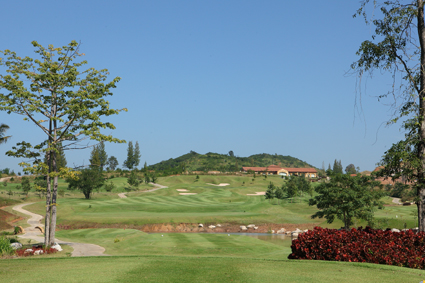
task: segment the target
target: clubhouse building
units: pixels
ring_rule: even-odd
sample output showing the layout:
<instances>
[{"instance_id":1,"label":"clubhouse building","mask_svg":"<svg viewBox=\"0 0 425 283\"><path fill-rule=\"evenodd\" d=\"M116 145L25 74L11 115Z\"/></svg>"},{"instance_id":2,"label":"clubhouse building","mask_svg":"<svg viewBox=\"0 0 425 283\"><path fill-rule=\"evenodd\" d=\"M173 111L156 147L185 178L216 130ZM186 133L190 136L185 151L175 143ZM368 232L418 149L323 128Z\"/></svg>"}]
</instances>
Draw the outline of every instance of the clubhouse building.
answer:
<instances>
[{"instance_id":1,"label":"clubhouse building","mask_svg":"<svg viewBox=\"0 0 425 283\"><path fill-rule=\"evenodd\" d=\"M270 175L293 176L304 176L310 178L316 178L317 176L317 170L313 168L283 168L279 166L275 165L270 165L266 167L242 167L242 172L246 173L250 172L254 172L257 174Z\"/></svg>"}]
</instances>

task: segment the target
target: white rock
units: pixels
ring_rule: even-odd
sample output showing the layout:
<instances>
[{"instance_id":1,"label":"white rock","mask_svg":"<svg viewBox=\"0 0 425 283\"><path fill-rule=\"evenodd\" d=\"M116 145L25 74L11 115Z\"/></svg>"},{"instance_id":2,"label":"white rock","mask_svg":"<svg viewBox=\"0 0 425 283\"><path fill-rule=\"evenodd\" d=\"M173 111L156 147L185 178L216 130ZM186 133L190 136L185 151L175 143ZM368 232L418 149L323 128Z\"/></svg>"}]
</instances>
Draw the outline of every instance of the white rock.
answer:
<instances>
[{"instance_id":1,"label":"white rock","mask_svg":"<svg viewBox=\"0 0 425 283\"><path fill-rule=\"evenodd\" d=\"M295 232L292 232L291 235L293 237L298 237L299 233Z\"/></svg>"},{"instance_id":2,"label":"white rock","mask_svg":"<svg viewBox=\"0 0 425 283\"><path fill-rule=\"evenodd\" d=\"M26 248L25 253L29 253L34 251L31 249L27 249Z\"/></svg>"},{"instance_id":3,"label":"white rock","mask_svg":"<svg viewBox=\"0 0 425 283\"><path fill-rule=\"evenodd\" d=\"M274 234L275 232L275 230L272 230L271 233Z\"/></svg>"},{"instance_id":4,"label":"white rock","mask_svg":"<svg viewBox=\"0 0 425 283\"><path fill-rule=\"evenodd\" d=\"M240 229L244 231L248 230L249 229L245 226L240 226Z\"/></svg>"},{"instance_id":5,"label":"white rock","mask_svg":"<svg viewBox=\"0 0 425 283\"><path fill-rule=\"evenodd\" d=\"M255 226L257 227L254 227L254 230L256 230L260 227Z\"/></svg>"},{"instance_id":6,"label":"white rock","mask_svg":"<svg viewBox=\"0 0 425 283\"><path fill-rule=\"evenodd\" d=\"M248 228L254 228L256 226L253 224L251 224L246 227Z\"/></svg>"},{"instance_id":7,"label":"white rock","mask_svg":"<svg viewBox=\"0 0 425 283\"><path fill-rule=\"evenodd\" d=\"M297 228L296 229L294 232L298 233L302 233L303 231Z\"/></svg>"},{"instance_id":8,"label":"white rock","mask_svg":"<svg viewBox=\"0 0 425 283\"><path fill-rule=\"evenodd\" d=\"M203 224L199 224L198 227L203 227Z\"/></svg>"},{"instance_id":9,"label":"white rock","mask_svg":"<svg viewBox=\"0 0 425 283\"><path fill-rule=\"evenodd\" d=\"M62 251L63 250L59 244L58 243L54 243L56 244L54 245L50 248L56 249L58 251Z\"/></svg>"},{"instance_id":10,"label":"white rock","mask_svg":"<svg viewBox=\"0 0 425 283\"><path fill-rule=\"evenodd\" d=\"M217 227L213 225L211 225L207 227L210 229L213 229Z\"/></svg>"},{"instance_id":11,"label":"white rock","mask_svg":"<svg viewBox=\"0 0 425 283\"><path fill-rule=\"evenodd\" d=\"M44 253L43 250L38 250L34 252L34 255L40 255Z\"/></svg>"},{"instance_id":12,"label":"white rock","mask_svg":"<svg viewBox=\"0 0 425 283\"><path fill-rule=\"evenodd\" d=\"M217 227L221 227L223 225L219 224L216 224Z\"/></svg>"},{"instance_id":13,"label":"white rock","mask_svg":"<svg viewBox=\"0 0 425 283\"><path fill-rule=\"evenodd\" d=\"M302 232L308 232L308 229L306 229Z\"/></svg>"},{"instance_id":14,"label":"white rock","mask_svg":"<svg viewBox=\"0 0 425 283\"><path fill-rule=\"evenodd\" d=\"M392 232L400 232L400 230L395 228L391 229Z\"/></svg>"},{"instance_id":15,"label":"white rock","mask_svg":"<svg viewBox=\"0 0 425 283\"><path fill-rule=\"evenodd\" d=\"M11 247L16 250L17 249L22 248L22 244L17 242L10 244Z\"/></svg>"}]
</instances>

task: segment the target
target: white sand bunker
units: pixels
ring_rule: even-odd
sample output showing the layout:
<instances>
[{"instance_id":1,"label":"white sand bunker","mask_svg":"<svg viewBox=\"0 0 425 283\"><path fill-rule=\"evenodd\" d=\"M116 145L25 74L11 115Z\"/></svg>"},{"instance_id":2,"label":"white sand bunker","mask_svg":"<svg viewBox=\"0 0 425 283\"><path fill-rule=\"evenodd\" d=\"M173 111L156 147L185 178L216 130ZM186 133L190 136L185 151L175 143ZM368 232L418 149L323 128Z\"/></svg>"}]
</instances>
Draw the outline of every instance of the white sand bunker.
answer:
<instances>
[{"instance_id":1,"label":"white sand bunker","mask_svg":"<svg viewBox=\"0 0 425 283\"><path fill-rule=\"evenodd\" d=\"M266 192L264 191L262 192L257 192L254 194L248 194L246 195L253 196L262 196L266 194Z\"/></svg>"},{"instance_id":2,"label":"white sand bunker","mask_svg":"<svg viewBox=\"0 0 425 283\"><path fill-rule=\"evenodd\" d=\"M231 184L225 183L221 183L217 185L218 184L214 184L208 183L207 184L215 186L221 186L219 187L223 186L227 186Z\"/></svg>"},{"instance_id":3,"label":"white sand bunker","mask_svg":"<svg viewBox=\"0 0 425 283\"><path fill-rule=\"evenodd\" d=\"M198 193L178 193L181 195L195 195Z\"/></svg>"},{"instance_id":4,"label":"white sand bunker","mask_svg":"<svg viewBox=\"0 0 425 283\"><path fill-rule=\"evenodd\" d=\"M177 191L182 192L186 192L189 190L185 189L176 189Z\"/></svg>"}]
</instances>

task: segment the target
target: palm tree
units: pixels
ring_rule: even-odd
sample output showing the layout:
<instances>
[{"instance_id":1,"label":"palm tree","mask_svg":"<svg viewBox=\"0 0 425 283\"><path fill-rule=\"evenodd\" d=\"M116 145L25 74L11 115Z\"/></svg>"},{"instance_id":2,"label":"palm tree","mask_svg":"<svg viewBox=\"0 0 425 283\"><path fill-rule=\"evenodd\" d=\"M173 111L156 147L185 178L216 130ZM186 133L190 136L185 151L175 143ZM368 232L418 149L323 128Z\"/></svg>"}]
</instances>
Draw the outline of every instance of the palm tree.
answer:
<instances>
[{"instance_id":1,"label":"palm tree","mask_svg":"<svg viewBox=\"0 0 425 283\"><path fill-rule=\"evenodd\" d=\"M9 130L9 126L5 124L0 124L0 144L4 143L8 142L6 141L12 136L5 136L5 133L8 128Z\"/></svg>"}]
</instances>

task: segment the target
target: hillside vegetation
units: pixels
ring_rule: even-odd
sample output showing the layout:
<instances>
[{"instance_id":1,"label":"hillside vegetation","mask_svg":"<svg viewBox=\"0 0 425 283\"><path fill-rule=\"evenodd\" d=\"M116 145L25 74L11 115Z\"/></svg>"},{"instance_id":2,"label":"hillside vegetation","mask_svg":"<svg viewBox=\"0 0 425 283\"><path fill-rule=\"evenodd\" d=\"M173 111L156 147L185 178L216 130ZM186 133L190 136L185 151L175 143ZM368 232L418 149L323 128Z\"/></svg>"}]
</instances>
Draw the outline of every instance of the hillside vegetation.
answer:
<instances>
[{"instance_id":1,"label":"hillside vegetation","mask_svg":"<svg viewBox=\"0 0 425 283\"><path fill-rule=\"evenodd\" d=\"M299 168L313 168L313 166L301 160L290 156L274 155L264 153L260 154L252 155L248 157L239 157L232 154L225 154L211 153L201 154L191 151L191 152L176 158L170 158L169 160L163 161L153 165L148 166L148 169L159 171L174 171L176 174L187 171L211 171L211 170L223 172L233 172L240 171L244 167L265 167L274 164L282 167Z\"/></svg>"}]
</instances>

